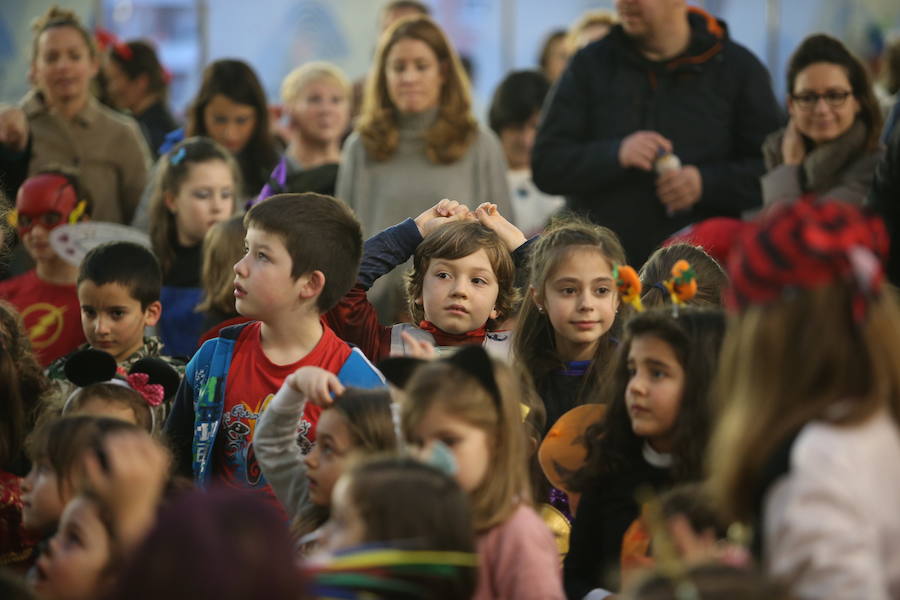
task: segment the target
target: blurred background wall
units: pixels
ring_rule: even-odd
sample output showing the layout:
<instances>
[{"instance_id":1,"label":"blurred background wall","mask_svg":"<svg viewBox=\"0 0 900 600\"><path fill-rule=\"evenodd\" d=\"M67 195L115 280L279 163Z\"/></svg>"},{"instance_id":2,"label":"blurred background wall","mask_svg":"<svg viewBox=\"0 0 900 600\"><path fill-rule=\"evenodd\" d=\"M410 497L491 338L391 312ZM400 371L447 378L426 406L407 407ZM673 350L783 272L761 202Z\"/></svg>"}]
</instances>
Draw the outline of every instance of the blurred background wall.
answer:
<instances>
[{"instance_id":1,"label":"blurred background wall","mask_svg":"<svg viewBox=\"0 0 900 600\"><path fill-rule=\"evenodd\" d=\"M211 59L236 56L250 62L259 73L271 101L277 101L281 78L292 68L308 60L323 59L337 63L354 79L366 71L376 43L378 13L385 0L63 0L56 3L76 10L88 24L107 28L123 39L146 38L156 43L163 61L172 74L171 103L180 114L199 83L200 69ZM840 38L872 66L886 41L900 33L900 0L700 0L692 2L725 20L732 37L752 50L769 67L778 97L784 96L784 66L793 48L810 32L827 32ZM508 70L535 67L540 46L550 30L568 27L584 11L595 8L613 8L613 0L427 0L437 21L447 30L461 54L471 59L477 114L482 118L494 87ZM16 102L26 91L31 36L30 22L55 2L48 0L5 0L0 3L0 102Z\"/></svg>"}]
</instances>

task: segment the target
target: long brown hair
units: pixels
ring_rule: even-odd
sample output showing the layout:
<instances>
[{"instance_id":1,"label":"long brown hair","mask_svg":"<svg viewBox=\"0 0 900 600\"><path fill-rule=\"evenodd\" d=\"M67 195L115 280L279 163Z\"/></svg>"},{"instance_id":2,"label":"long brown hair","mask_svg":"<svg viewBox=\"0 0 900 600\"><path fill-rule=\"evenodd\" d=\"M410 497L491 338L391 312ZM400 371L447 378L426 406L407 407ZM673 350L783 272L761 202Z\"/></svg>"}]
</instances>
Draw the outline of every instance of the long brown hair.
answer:
<instances>
[{"instance_id":1,"label":"long brown hair","mask_svg":"<svg viewBox=\"0 0 900 600\"><path fill-rule=\"evenodd\" d=\"M794 93L794 85L800 73L812 64L823 62L843 67L851 87L853 95L859 103L860 109L858 117L867 127L866 149L872 151L878 147L882 126L882 113L874 93L871 79L866 68L860 60L852 54L840 40L825 34L817 34L806 37L790 58L787 73L787 89L789 95Z\"/></svg>"},{"instance_id":2,"label":"long brown hair","mask_svg":"<svg viewBox=\"0 0 900 600\"><path fill-rule=\"evenodd\" d=\"M896 422L900 423L900 312L895 295L885 292L871 303L865 323L855 323L851 316L855 290L839 283L805 291L795 290L791 297L769 306L751 306L732 319L724 342L715 396L721 402L719 422L710 444L709 460L711 493L727 519L748 519L753 513L752 492L761 482L762 471L768 459L792 435L813 419L845 426L861 422L883 407L888 409Z\"/></svg>"},{"instance_id":3,"label":"long brown hair","mask_svg":"<svg viewBox=\"0 0 900 600\"><path fill-rule=\"evenodd\" d=\"M240 165L245 195L255 195L266 182L270 172L278 162L278 154L271 134L267 100L261 84L256 74L248 64L239 60L223 59L212 62L204 69L202 83L187 112L187 121L185 129L185 136L209 136L203 116L207 106L216 95L222 95L234 103L252 106L256 118L253 132L245 147L235 157Z\"/></svg>"},{"instance_id":4,"label":"long brown hair","mask_svg":"<svg viewBox=\"0 0 900 600\"><path fill-rule=\"evenodd\" d=\"M175 253L172 241L176 239L176 223L174 215L165 202L166 195L177 195L181 187L189 177L192 166L218 160L224 162L228 167L232 175L236 212L240 185L240 173L236 163L228 151L209 138L195 137L183 140L160 159L161 166L158 172L154 195L149 209L150 235L153 250L159 261L164 278L174 265Z\"/></svg>"},{"instance_id":5,"label":"long brown hair","mask_svg":"<svg viewBox=\"0 0 900 600\"><path fill-rule=\"evenodd\" d=\"M366 149L377 161L385 161L393 155L399 143L398 116L397 111L390 98L387 86L387 57L394 45L400 40L411 39L423 42L433 51L444 74L444 82L441 90L437 118L425 134L426 154L430 161L437 164L449 164L457 161L464 155L473 140L477 130L477 123L471 111L471 98L469 81L456 52L439 26L428 17L418 16L399 20L382 35L375 57L373 74L367 80L362 109L357 126L357 130Z\"/></svg>"},{"instance_id":6,"label":"long brown hair","mask_svg":"<svg viewBox=\"0 0 900 600\"><path fill-rule=\"evenodd\" d=\"M594 248L611 266L626 263L625 252L616 234L608 228L592 224L583 219L567 215L553 220L544 233L533 246L529 260L529 285L539 297L543 297L546 285L553 273L572 250L580 248ZM553 326L545 313L540 312L532 294L527 294L522 304L514 344L516 357L531 375L540 391L542 382L553 370L565 368L565 363L557 353ZM585 401L588 394L594 394L610 369L615 349L612 339L621 328L620 323L627 315L628 307L620 305L620 314L613 325L600 339L579 393L580 400Z\"/></svg>"}]
</instances>

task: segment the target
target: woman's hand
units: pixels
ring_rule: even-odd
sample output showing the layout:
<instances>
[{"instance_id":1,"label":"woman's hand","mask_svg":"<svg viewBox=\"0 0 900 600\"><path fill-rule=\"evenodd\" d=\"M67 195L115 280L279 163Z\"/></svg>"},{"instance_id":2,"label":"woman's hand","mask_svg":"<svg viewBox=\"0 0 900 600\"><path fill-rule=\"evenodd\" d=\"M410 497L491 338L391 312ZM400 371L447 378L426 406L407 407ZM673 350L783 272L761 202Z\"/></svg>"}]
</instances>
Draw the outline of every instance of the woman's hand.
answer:
<instances>
[{"instance_id":1,"label":"woman's hand","mask_svg":"<svg viewBox=\"0 0 900 600\"><path fill-rule=\"evenodd\" d=\"M470 213L470 209L465 205L453 200L447 199L443 199L434 206L425 211L415 218L415 222L419 230L420 234L424 237L433 230L443 225L451 222L463 220L469 217Z\"/></svg>"},{"instance_id":2,"label":"woman's hand","mask_svg":"<svg viewBox=\"0 0 900 600\"><path fill-rule=\"evenodd\" d=\"M16 152L23 152L27 146L30 131L27 119L23 110L17 107L8 107L0 111L0 145L4 145L10 148Z\"/></svg>"},{"instance_id":3,"label":"woman's hand","mask_svg":"<svg viewBox=\"0 0 900 600\"><path fill-rule=\"evenodd\" d=\"M502 216L497 208L496 204L485 202L478 206L474 213L479 222L496 233L504 243L510 252L512 252L527 241L522 231Z\"/></svg>"},{"instance_id":4,"label":"woman's hand","mask_svg":"<svg viewBox=\"0 0 900 600\"><path fill-rule=\"evenodd\" d=\"M801 164L805 158L806 151L802 135L796 127L793 119L790 119L784 133L781 147L783 160L784 164L788 165L797 166Z\"/></svg>"},{"instance_id":5,"label":"woman's hand","mask_svg":"<svg viewBox=\"0 0 900 600\"><path fill-rule=\"evenodd\" d=\"M334 373L318 367L306 366L299 369L285 379L285 383L298 392L306 401L321 407L327 407L333 405L333 395L341 395L345 389Z\"/></svg>"}]
</instances>

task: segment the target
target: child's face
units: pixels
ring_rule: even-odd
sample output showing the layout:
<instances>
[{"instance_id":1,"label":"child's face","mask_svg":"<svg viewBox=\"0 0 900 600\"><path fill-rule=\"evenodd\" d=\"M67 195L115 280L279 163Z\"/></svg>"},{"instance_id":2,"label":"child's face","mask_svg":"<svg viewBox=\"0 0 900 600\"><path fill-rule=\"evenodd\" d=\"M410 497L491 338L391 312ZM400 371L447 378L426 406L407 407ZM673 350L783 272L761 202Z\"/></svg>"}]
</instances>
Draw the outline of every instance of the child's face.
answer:
<instances>
[{"instance_id":1,"label":"child's face","mask_svg":"<svg viewBox=\"0 0 900 600\"><path fill-rule=\"evenodd\" d=\"M60 519L66 500L63 496L68 486L64 485L60 487L56 473L46 460L40 460L33 464L30 471L22 482L23 520L23 526L28 532L45 535L53 531Z\"/></svg>"},{"instance_id":2,"label":"child's face","mask_svg":"<svg viewBox=\"0 0 900 600\"><path fill-rule=\"evenodd\" d=\"M431 445L440 440L452 453L456 464L455 478L465 493L471 493L479 487L485 478L490 460L490 447L487 434L485 430L447 412L442 407L435 404L430 407L417 425L413 428L411 441L422 447L427 456Z\"/></svg>"},{"instance_id":3,"label":"child's face","mask_svg":"<svg viewBox=\"0 0 900 600\"><path fill-rule=\"evenodd\" d=\"M415 301L423 306L425 318L443 331L452 334L460 334L475 330L484 326L488 320L498 317L495 307L499 291L499 284L485 249L480 249L474 253L460 259L449 259L435 258L431 260L423 279L422 295Z\"/></svg>"},{"instance_id":4,"label":"child's face","mask_svg":"<svg viewBox=\"0 0 900 600\"><path fill-rule=\"evenodd\" d=\"M637 335L632 341L628 356L628 367L630 378L626 389L625 398L633 430L637 436L647 439L656 451L669 452L671 448L673 428L680 408L685 378L684 371L671 346L666 342L653 335Z\"/></svg>"},{"instance_id":5,"label":"child's face","mask_svg":"<svg viewBox=\"0 0 900 600\"><path fill-rule=\"evenodd\" d=\"M361 545L366 541L366 529L364 521L352 498L350 478L345 476L340 478L334 486L329 520L325 528L326 534L323 545L326 551L335 552Z\"/></svg>"},{"instance_id":6,"label":"child's face","mask_svg":"<svg viewBox=\"0 0 900 600\"><path fill-rule=\"evenodd\" d=\"M214 225L231 217L234 211L234 183L232 173L227 164L221 160L212 160L189 165L187 177L182 183L176 194L165 194L166 206L174 216L178 241L182 246L191 247L201 243L207 231Z\"/></svg>"},{"instance_id":7,"label":"child's face","mask_svg":"<svg viewBox=\"0 0 900 600\"><path fill-rule=\"evenodd\" d=\"M299 95L290 108L291 124L303 139L322 144L337 143L346 130L350 116L350 107L347 95L340 84L330 78L324 78L309 83L301 90Z\"/></svg>"},{"instance_id":8,"label":"child's face","mask_svg":"<svg viewBox=\"0 0 900 600\"><path fill-rule=\"evenodd\" d=\"M610 263L598 250L585 247L571 250L551 274L544 287L542 296L533 292L537 303L544 308L553 328L557 352L565 360L588 360L593 357L598 341L613 325L619 303Z\"/></svg>"},{"instance_id":9,"label":"child's face","mask_svg":"<svg viewBox=\"0 0 900 600\"><path fill-rule=\"evenodd\" d=\"M304 460L306 466L310 500L318 506L330 506L332 499L332 492L336 482L343 472L347 454L354 447L351 434L344 416L336 410L325 410L321 414L316 427L316 443Z\"/></svg>"},{"instance_id":10,"label":"child's face","mask_svg":"<svg viewBox=\"0 0 900 600\"><path fill-rule=\"evenodd\" d=\"M234 265L235 279L235 296L237 312L246 317L259 318L290 310L297 306L300 298L300 289L305 282L304 276L295 279L291 276L292 260L280 236L255 227L250 227L245 238L246 254Z\"/></svg>"},{"instance_id":11,"label":"child's face","mask_svg":"<svg viewBox=\"0 0 900 600\"><path fill-rule=\"evenodd\" d=\"M529 168L540 114L537 110L528 120L522 123L508 125L500 130L499 136L509 168L514 170Z\"/></svg>"},{"instance_id":12,"label":"child's face","mask_svg":"<svg viewBox=\"0 0 900 600\"><path fill-rule=\"evenodd\" d=\"M128 288L118 283L109 283L99 286L87 279L78 285L78 296L81 307L82 326L86 337L91 346L109 353L119 362L124 361L143 345L144 327L156 325L161 312L161 304L157 301L152 303L143 311L140 302L132 296Z\"/></svg>"},{"instance_id":13,"label":"child's face","mask_svg":"<svg viewBox=\"0 0 900 600\"><path fill-rule=\"evenodd\" d=\"M43 225L39 223L22 235L22 241L25 248L31 258L37 263L46 263L54 260L59 257L50 244L49 238L50 230Z\"/></svg>"},{"instance_id":14,"label":"child's face","mask_svg":"<svg viewBox=\"0 0 900 600\"><path fill-rule=\"evenodd\" d=\"M88 600L100 596L105 577L103 572L110 560L110 540L107 532L99 517L95 503L80 496L75 498L65 507L58 532L51 539L47 550L37 562L33 583L36 594L44 600Z\"/></svg>"}]
</instances>

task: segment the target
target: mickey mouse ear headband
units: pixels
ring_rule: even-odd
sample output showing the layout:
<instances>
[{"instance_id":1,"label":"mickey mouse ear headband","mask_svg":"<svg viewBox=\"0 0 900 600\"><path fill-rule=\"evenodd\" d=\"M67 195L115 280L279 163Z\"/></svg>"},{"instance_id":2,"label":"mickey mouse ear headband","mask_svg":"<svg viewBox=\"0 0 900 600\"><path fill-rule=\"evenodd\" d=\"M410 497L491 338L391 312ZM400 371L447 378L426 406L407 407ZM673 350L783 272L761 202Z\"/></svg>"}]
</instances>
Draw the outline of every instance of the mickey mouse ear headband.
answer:
<instances>
[{"instance_id":1,"label":"mickey mouse ear headband","mask_svg":"<svg viewBox=\"0 0 900 600\"><path fill-rule=\"evenodd\" d=\"M72 402L84 387L97 383L109 383L129 388L137 392L148 405L151 418L151 431L157 431L157 414L165 399L176 393L181 379L176 370L160 358L148 357L136 361L127 372L120 372L114 357L103 351L90 348L73 353L68 359L64 368L67 379L78 387L67 399L63 408L64 415L69 410Z\"/></svg>"}]
</instances>

